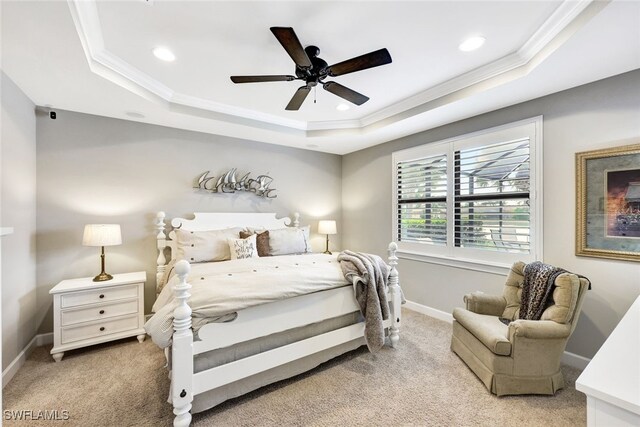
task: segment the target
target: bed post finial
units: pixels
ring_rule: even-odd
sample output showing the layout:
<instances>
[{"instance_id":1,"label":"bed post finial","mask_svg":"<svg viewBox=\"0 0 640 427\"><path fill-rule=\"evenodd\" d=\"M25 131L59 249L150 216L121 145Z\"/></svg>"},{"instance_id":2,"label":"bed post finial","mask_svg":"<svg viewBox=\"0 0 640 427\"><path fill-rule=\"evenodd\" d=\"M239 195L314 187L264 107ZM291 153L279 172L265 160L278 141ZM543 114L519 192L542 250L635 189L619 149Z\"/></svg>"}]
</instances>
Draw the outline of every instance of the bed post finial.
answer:
<instances>
[{"instance_id":1,"label":"bed post finial","mask_svg":"<svg viewBox=\"0 0 640 427\"><path fill-rule=\"evenodd\" d=\"M299 227L299 222L300 214L298 212L294 212L293 215L293 226L295 227Z\"/></svg>"},{"instance_id":2,"label":"bed post finial","mask_svg":"<svg viewBox=\"0 0 640 427\"><path fill-rule=\"evenodd\" d=\"M389 290L391 297L390 309L391 321L391 326L389 330L389 335L391 346L395 348L399 340L399 334L401 318L401 308L402 298L401 289L399 285L399 274L396 268L398 261L396 254L398 247L395 242L391 242L388 247L388 259L390 267L391 267L389 275Z\"/></svg>"},{"instance_id":3,"label":"bed post finial","mask_svg":"<svg viewBox=\"0 0 640 427\"><path fill-rule=\"evenodd\" d=\"M157 213L155 221L155 227L158 232L156 237L157 241L158 256L157 259L156 286L156 294L160 293L160 285L164 275L166 266L166 259L164 254L164 250L167 245L166 243L165 224L164 220L166 216L164 212L161 211Z\"/></svg>"},{"instance_id":4,"label":"bed post finial","mask_svg":"<svg viewBox=\"0 0 640 427\"><path fill-rule=\"evenodd\" d=\"M193 367L193 335L191 330L192 322L192 311L187 301L190 296L191 285L186 281L190 270L188 261L182 260L175 264L175 270L180 282L173 289L176 301L176 308L174 309L172 353L172 395L173 411L175 416L173 426L178 427L187 427L191 422L191 403L193 399L192 387Z\"/></svg>"}]
</instances>

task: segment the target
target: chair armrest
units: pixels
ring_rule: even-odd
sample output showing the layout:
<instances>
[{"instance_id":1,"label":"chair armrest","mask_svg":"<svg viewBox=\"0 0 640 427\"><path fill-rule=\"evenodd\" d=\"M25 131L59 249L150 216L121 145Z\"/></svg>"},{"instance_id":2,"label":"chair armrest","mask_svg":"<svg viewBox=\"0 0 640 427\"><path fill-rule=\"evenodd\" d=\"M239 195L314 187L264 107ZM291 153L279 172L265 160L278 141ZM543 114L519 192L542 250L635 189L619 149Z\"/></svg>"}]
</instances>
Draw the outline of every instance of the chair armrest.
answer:
<instances>
[{"instance_id":1,"label":"chair armrest","mask_svg":"<svg viewBox=\"0 0 640 427\"><path fill-rule=\"evenodd\" d=\"M466 309L476 313L497 316L501 316L506 306L506 301L504 297L478 293L472 293L464 296L464 301L466 304Z\"/></svg>"},{"instance_id":2,"label":"chair armrest","mask_svg":"<svg viewBox=\"0 0 640 427\"><path fill-rule=\"evenodd\" d=\"M509 341L513 343L517 337L522 337L532 339L557 339L568 338L571 332L570 325L562 324L549 320L526 320L518 319L510 323L508 330Z\"/></svg>"}]
</instances>

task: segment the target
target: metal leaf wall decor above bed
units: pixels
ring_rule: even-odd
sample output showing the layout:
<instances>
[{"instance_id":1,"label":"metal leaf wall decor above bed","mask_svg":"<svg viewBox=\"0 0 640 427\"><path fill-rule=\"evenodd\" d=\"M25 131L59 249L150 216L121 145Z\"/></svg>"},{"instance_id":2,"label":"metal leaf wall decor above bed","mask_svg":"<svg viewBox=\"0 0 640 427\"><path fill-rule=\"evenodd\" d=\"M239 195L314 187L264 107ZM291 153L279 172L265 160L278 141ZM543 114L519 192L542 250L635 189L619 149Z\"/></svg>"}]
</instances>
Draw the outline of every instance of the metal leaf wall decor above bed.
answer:
<instances>
[{"instance_id":1,"label":"metal leaf wall decor above bed","mask_svg":"<svg viewBox=\"0 0 640 427\"><path fill-rule=\"evenodd\" d=\"M194 188L205 190L215 193L234 193L237 191L244 191L251 192L261 197L268 198L275 198L278 196L274 193L278 190L269 187L274 179L267 175L259 175L254 179L249 177L250 173L247 173L237 180L236 174L237 168L233 168L216 179L216 176L209 176L209 171L207 171L198 178L197 184Z\"/></svg>"}]
</instances>

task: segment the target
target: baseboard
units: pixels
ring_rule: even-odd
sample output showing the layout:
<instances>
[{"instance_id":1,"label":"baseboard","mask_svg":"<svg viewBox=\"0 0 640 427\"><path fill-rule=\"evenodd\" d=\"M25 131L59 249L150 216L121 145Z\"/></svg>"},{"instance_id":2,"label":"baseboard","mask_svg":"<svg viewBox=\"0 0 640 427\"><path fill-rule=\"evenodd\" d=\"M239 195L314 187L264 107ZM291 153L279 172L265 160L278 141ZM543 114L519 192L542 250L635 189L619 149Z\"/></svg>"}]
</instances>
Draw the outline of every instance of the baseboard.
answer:
<instances>
[{"instance_id":1,"label":"baseboard","mask_svg":"<svg viewBox=\"0 0 640 427\"><path fill-rule=\"evenodd\" d=\"M580 355L565 351L562 358L562 363L575 368L582 370L584 370L591 361L591 359Z\"/></svg>"},{"instance_id":2,"label":"baseboard","mask_svg":"<svg viewBox=\"0 0 640 427\"><path fill-rule=\"evenodd\" d=\"M53 342L53 333L48 333L46 334L40 334L33 337L33 338L8 366L2 373L2 389L6 386L24 364L27 358L35 348L41 346L49 344Z\"/></svg>"},{"instance_id":3,"label":"baseboard","mask_svg":"<svg viewBox=\"0 0 640 427\"><path fill-rule=\"evenodd\" d=\"M46 345L54 343L53 342L53 333L51 332L49 333L48 333L36 335L36 345L37 347Z\"/></svg>"},{"instance_id":4,"label":"baseboard","mask_svg":"<svg viewBox=\"0 0 640 427\"><path fill-rule=\"evenodd\" d=\"M404 307L408 309L449 323L453 323L453 318L451 314L434 308L411 301L407 301ZM562 358L562 363L572 367L584 370L591 360L589 358L566 351L565 351Z\"/></svg>"},{"instance_id":5,"label":"baseboard","mask_svg":"<svg viewBox=\"0 0 640 427\"><path fill-rule=\"evenodd\" d=\"M449 323L453 323L453 318L451 314L437 309L407 300L403 307L408 309Z\"/></svg>"}]
</instances>

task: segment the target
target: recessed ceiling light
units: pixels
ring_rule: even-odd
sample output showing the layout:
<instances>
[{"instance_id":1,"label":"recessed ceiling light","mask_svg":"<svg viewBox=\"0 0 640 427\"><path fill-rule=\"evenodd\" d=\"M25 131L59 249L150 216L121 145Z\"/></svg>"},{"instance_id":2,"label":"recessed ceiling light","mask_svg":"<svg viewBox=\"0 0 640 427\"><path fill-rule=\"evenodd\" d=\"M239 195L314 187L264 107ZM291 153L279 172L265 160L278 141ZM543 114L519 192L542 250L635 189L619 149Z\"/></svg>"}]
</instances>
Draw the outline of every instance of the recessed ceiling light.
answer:
<instances>
[{"instance_id":1,"label":"recessed ceiling light","mask_svg":"<svg viewBox=\"0 0 640 427\"><path fill-rule=\"evenodd\" d=\"M349 105L344 103L341 103L337 105L336 109L340 111L345 111L350 109L350 107Z\"/></svg>"},{"instance_id":2,"label":"recessed ceiling light","mask_svg":"<svg viewBox=\"0 0 640 427\"><path fill-rule=\"evenodd\" d=\"M459 45L459 50L466 52L472 51L477 49L481 47L485 42L485 38L481 36L474 36L468 38Z\"/></svg>"},{"instance_id":3,"label":"recessed ceiling light","mask_svg":"<svg viewBox=\"0 0 640 427\"><path fill-rule=\"evenodd\" d=\"M170 62L175 60L175 56L168 48L164 47L157 47L153 49L153 54L159 59L165 61Z\"/></svg>"}]
</instances>

